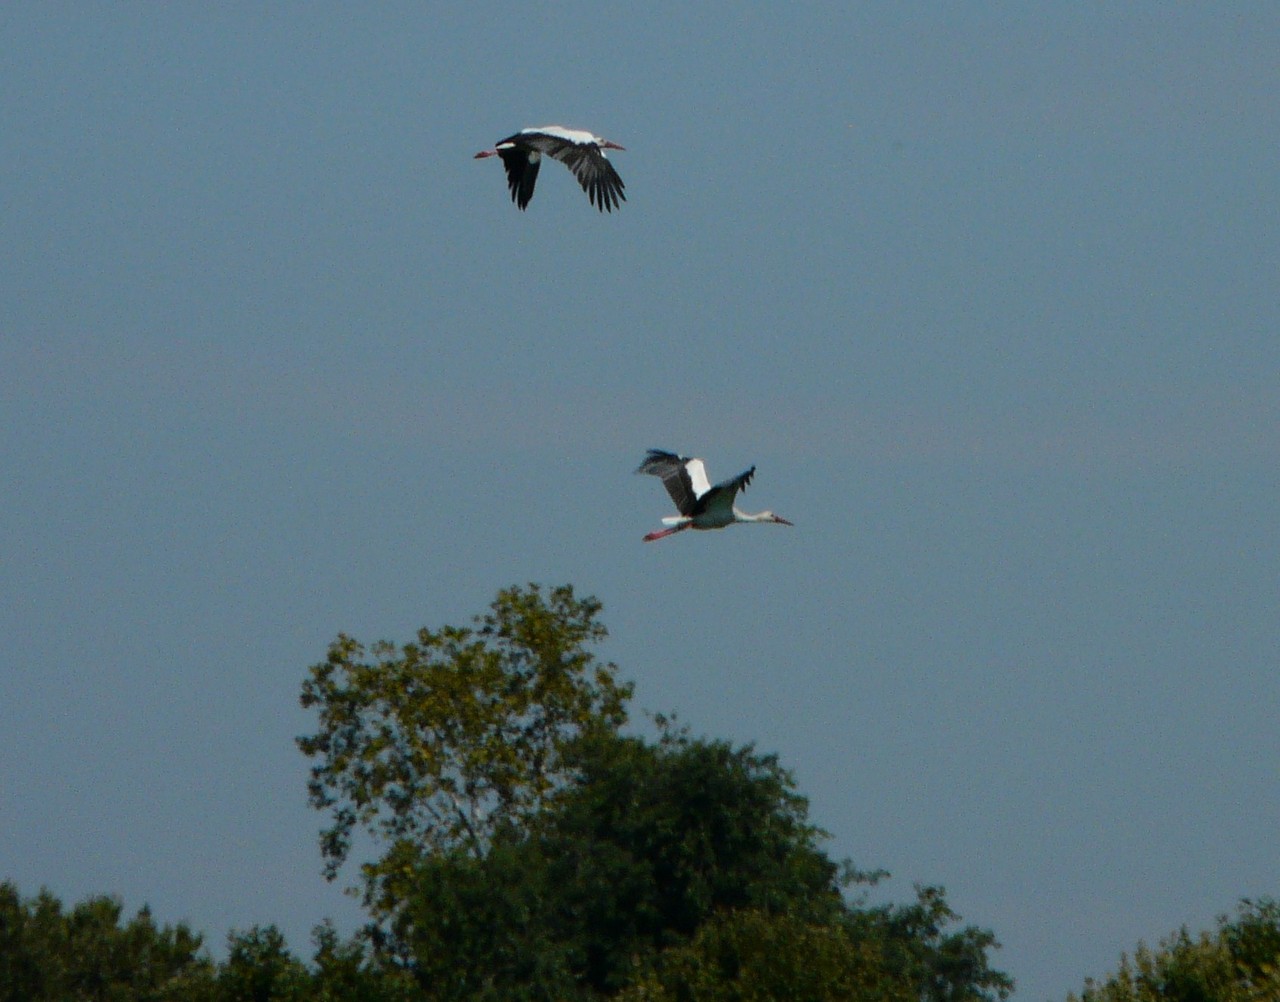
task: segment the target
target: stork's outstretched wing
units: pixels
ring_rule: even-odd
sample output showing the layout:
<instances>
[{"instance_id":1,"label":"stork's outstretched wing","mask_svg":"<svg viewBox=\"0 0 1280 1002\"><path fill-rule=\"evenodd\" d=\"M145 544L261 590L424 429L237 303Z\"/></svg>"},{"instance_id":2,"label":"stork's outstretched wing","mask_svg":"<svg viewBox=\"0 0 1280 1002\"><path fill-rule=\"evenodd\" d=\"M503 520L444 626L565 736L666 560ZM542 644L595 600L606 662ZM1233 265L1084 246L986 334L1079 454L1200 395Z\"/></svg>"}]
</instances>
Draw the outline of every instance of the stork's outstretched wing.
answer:
<instances>
[{"instance_id":1,"label":"stork's outstretched wing","mask_svg":"<svg viewBox=\"0 0 1280 1002\"><path fill-rule=\"evenodd\" d=\"M574 175L592 203L601 211L610 211L621 206L619 202L625 200L624 183L602 149L592 144L578 144L565 141L558 149L550 151L551 156L567 166Z\"/></svg>"},{"instance_id":2,"label":"stork's outstretched wing","mask_svg":"<svg viewBox=\"0 0 1280 1002\"><path fill-rule=\"evenodd\" d=\"M531 199L540 168L541 155L538 151L515 147L499 151L506 173L512 200L521 210L525 209Z\"/></svg>"},{"instance_id":3,"label":"stork's outstretched wing","mask_svg":"<svg viewBox=\"0 0 1280 1002\"><path fill-rule=\"evenodd\" d=\"M755 472L754 466L738 476L717 484L699 498L695 508L695 514L719 510L726 515L731 514L737 493L746 488Z\"/></svg>"},{"instance_id":4,"label":"stork's outstretched wing","mask_svg":"<svg viewBox=\"0 0 1280 1002\"><path fill-rule=\"evenodd\" d=\"M693 515L699 508L699 500L711 490L702 460L686 457L662 450L650 449L645 459L636 472L659 476L680 513L687 516Z\"/></svg>"}]
</instances>

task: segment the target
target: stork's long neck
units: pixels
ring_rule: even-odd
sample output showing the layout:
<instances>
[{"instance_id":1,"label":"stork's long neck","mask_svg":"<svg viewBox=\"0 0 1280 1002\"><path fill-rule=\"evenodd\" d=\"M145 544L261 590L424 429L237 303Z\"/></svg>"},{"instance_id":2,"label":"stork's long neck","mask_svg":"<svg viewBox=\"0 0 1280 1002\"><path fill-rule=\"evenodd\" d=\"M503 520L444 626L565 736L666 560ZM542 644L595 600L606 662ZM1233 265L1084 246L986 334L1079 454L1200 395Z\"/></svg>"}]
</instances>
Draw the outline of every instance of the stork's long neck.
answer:
<instances>
[{"instance_id":1,"label":"stork's long neck","mask_svg":"<svg viewBox=\"0 0 1280 1002\"><path fill-rule=\"evenodd\" d=\"M751 513L743 512L735 506L733 509L734 518L736 522L761 522L770 521L774 518L772 512L766 511L758 513Z\"/></svg>"}]
</instances>

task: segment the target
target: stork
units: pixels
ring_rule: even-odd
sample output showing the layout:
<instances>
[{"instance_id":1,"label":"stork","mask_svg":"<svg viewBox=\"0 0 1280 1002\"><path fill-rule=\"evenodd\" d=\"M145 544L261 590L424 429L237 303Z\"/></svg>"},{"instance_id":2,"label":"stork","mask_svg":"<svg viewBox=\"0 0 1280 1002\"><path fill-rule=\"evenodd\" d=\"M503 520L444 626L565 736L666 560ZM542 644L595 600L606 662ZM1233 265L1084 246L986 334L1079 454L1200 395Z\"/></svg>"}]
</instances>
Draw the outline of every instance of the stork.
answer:
<instances>
[{"instance_id":1,"label":"stork","mask_svg":"<svg viewBox=\"0 0 1280 1002\"><path fill-rule=\"evenodd\" d=\"M500 155L505 168L512 199L519 209L524 210L532 197L543 154L564 163L574 175L592 203L601 211L613 211L625 199L623 182L603 151L610 149L623 150L622 146L584 131L553 125L526 129L496 143L495 148L475 153L475 160Z\"/></svg>"},{"instance_id":2,"label":"stork","mask_svg":"<svg viewBox=\"0 0 1280 1002\"><path fill-rule=\"evenodd\" d=\"M754 514L743 512L734 505L735 496L748 485L755 471L754 466L736 477L710 486L702 459L684 457L662 450L650 449L636 472L660 476L680 515L665 517L661 520L668 528L651 532L643 537L646 542L666 537L689 528L700 529L719 529L735 523L774 523L790 526L794 524L768 510Z\"/></svg>"}]
</instances>

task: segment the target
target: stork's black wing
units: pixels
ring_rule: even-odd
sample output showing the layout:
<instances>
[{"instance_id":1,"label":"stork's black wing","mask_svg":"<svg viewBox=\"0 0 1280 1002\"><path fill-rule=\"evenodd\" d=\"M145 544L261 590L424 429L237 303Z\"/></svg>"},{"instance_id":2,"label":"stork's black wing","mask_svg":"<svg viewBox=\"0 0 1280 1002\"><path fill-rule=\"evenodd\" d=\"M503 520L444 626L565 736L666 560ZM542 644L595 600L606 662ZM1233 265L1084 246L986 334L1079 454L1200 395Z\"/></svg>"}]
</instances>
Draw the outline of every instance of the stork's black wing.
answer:
<instances>
[{"instance_id":1,"label":"stork's black wing","mask_svg":"<svg viewBox=\"0 0 1280 1002\"><path fill-rule=\"evenodd\" d=\"M703 471L701 461L661 450L651 449L636 472L659 476L681 515L692 516L697 508L699 497L690 466L696 463L699 471ZM705 482L705 472L701 475Z\"/></svg>"},{"instance_id":2,"label":"stork's black wing","mask_svg":"<svg viewBox=\"0 0 1280 1002\"><path fill-rule=\"evenodd\" d=\"M531 199L540 167L541 154L534 150L516 146L509 149L504 149L499 151L506 173L512 200L523 211Z\"/></svg>"},{"instance_id":3,"label":"stork's black wing","mask_svg":"<svg viewBox=\"0 0 1280 1002\"><path fill-rule=\"evenodd\" d=\"M611 211L620 206L620 201L625 201L624 183L601 149L596 146L565 142L550 152L551 156L565 164L575 176L591 202L601 211Z\"/></svg>"},{"instance_id":4,"label":"stork's black wing","mask_svg":"<svg viewBox=\"0 0 1280 1002\"><path fill-rule=\"evenodd\" d=\"M732 509L737 493L746 488L754 474L755 470L754 466L736 477L717 484L699 498L695 507L693 514L700 514L714 508L723 508L727 511Z\"/></svg>"}]
</instances>

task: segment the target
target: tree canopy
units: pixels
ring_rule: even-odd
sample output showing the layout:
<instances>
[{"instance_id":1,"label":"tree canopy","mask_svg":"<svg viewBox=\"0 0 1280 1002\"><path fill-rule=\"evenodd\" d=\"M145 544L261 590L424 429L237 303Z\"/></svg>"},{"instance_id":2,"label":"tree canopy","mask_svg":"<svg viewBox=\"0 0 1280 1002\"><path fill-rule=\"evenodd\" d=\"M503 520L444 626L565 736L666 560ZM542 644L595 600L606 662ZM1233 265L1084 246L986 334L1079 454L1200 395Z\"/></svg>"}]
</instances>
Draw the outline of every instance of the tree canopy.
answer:
<instances>
[{"instance_id":1,"label":"tree canopy","mask_svg":"<svg viewBox=\"0 0 1280 1002\"><path fill-rule=\"evenodd\" d=\"M12 883L0 883L0 1002L419 1002L423 997L402 969L379 962L359 939L341 940L329 925L316 928L314 964L306 965L291 952L275 926L257 926L228 934L226 959L217 963L204 947L203 938L184 924L157 926L145 906L128 919L119 899L98 895L67 908L46 889L25 900Z\"/></svg>"},{"instance_id":2,"label":"tree canopy","mask_svg":"<svg viewBox=\"0 0 1280 1002\"><path fill-rule=\"evenodd\" d=\"M67 910L49 891L41 891L34 899L24 900L13 883L0 883L0 1001L39 1002L68 999L142 999L163 1002L188 998L191 991L210 979L213 967L201 950L203 938L184 925L157 927L146 907L124 922L121 902L108 896L93 896Z\"/></svg>"},{"instance_id":3,"label":"tree canopy","mask_svg":"<svg viewBox=\"0 0 1280 1002\"><path fill-rule=\"evenodd\" d=\"M1080 996L1069 995L1068 1002L1276 1002L1280 997L1280 903L1266 898L1259 901L1242 900L1234 918L1220 915L1217 930L1192 937L1185 928L1164 940L1154 949L1140 943L1132 956L1122 955L1119 969L1100 982L1089 979Z\"/></svg>"},{"instance_id":4,"label":"tree canopy","mask_svg":"<svg viewBox=\"0 0 1280 1002\"><path fill-rule=\"evenodd\" d=\"M805 821L805 806L774 759L746 750L669 734L659 745L610 734L579 742L568 757L577 779L547 804L534 830L503 830L481 860L458 853L421 858L394 927L396 936L429 979L463 978L456 997L482 997L485 982L494 986L495 997L509 997L532 976L554 983L548 998L574 985L609 994L630 982L637 964L686 939L717 911L753 907L833 918L839 911L838 869L813 844L820 833Z\"/></svg>"},{"instance_id":5,"label":"tree canopy","mask_svg":"<svg viewBox=\"0 0 1280 1002\"><path fill-rule=\"evenodd\" d=\"M788 913L772 914L756 908L715 914L686 944L668 950L654 966L640 975L634 983L618 995L620 1002L767 1002L825 1002L919 1002L917 987L892 968L883 941L856 937L842 924L817 924Z\"/></svg>"},{"instance_id":6,"label":"tree canopy","mask_svg":"<svg viewBox=\"0 0 1280 1002\"><path fill-rule=\"evenodd\" d=\"M368 647L343 634L331 644L326 660L312 667L302 689L301 705L319 711L319 731L297 739L301 751L314 760L308 788L312 805L333 815L320 840L327 876L333 878L349 853L354 829L363 827L384 845L384 858L365 867L367 900L374 905L377 885L400 872L403 857L422 851L482 855L498 825L521 827L565 777L564 750L573 739L596 730L615 730L624 723L631 685L616 682L616 665L599 663L589 647L606 637L595 598L577 599L570 585L544 591L535 584L501 590L485 615L475 617L474 626L419 630L416 641L399 646L383 641Z\"/></svg>"},{"instance_id":7,"label":"tree canopy","mask_svg":"<svg viewBox=\"0 0 1280 1002\"><path fill-rule=\"evenodd\" d=\"M844 893L852 885L876 880L830 859L820 846L826 835L808 820L808 804L776 757L721 741L696 739L659 717L657 741L621 734L632 687L617 681L615 665L599 663L590 647L605 637L597 600L532 585L503 590L474 626L421 629L414 644L365 646L341 635L304 683L302 704L319 712L319 729L298 742L312 760L311 803L333 818L320 841L330 877L348 856L357 827L375 836L380 857L363 865L370 941L433 999L602 999L643 986L685 997L690 969L732 985L767 943L791 943L799 965L807 949L826 997L838 998L855 976L871 998L909 997L927 1002L988 1002L1008 995L1012 982L987 964L994 935L968 926L958 929L940 888L924 888L910 905L870 907Z\"/></svg>"}]
</instances>

